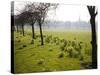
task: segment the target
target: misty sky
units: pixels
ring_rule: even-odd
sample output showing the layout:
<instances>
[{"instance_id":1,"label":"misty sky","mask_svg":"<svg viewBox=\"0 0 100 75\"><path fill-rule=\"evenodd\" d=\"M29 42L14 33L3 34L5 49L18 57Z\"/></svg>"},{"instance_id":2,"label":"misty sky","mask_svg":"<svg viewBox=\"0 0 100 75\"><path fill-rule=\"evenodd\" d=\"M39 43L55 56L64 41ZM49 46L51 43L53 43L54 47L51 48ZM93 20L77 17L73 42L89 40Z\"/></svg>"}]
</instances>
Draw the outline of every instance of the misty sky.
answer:
<instances>
[{"instance_id":1,"label":"misty sky","mask_svg":"<svg viewBox=\"0 0 100 75\"><path fill-rule=\"evenodd\" d=\"M59 4L56 10L52 10L48 11L47 18L47 19L57 21L65 21L63 22L68 21L69 21L73 22L81 20L82 21L89 22L90 15L89 14L87 7L83 5L69 5L65 4L67 5L63 4ZM18 1L15 2L15 6L14 10L15 14L18 14L20 10L22 10L24 8L25 4L29 3L28 2Z\"/></svg>"}]
</instances>

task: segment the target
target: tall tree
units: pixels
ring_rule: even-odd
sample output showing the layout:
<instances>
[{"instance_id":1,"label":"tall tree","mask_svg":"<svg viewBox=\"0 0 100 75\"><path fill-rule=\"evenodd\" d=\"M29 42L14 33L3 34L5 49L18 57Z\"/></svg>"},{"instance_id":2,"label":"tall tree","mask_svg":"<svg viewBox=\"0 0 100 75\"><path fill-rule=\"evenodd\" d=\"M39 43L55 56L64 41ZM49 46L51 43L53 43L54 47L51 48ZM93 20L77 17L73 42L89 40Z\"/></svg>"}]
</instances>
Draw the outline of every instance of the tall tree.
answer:
<instances>
[{"instance_id":1,"label":"tall tree","mask_svg":"<svg viewBox=\"0 0 100 75\"><path fill-rule=\"evenodd\" d=\"M29 13L27 11L23 11L23 12L19 14L18 19L22 29L23 36L25 36L24 26L27 22L28 17Z\"/></svg>"},{"instance_id":2,"label":"tall tree","mask_svg":"<svg viewBox=\"0 0 100 75\"><path fill-rule=\"evenodd\" d=\"M27 4L23 10L21 12L19 16L20 22L22 27L23 37L24 35L24 26L25 22L30 24L32 27L32 38L34 39L35 38L34 27L35 22L37 22L39 25L40 31L41 41L41 45L43 45L44 44L43 39L42 26L46 17L48 11L51 6L53 6L53 8L56 8L57 6L57 4L43 3L29 3L31 4Z\"/></svg>"},{"instance_id":3,"label":"tall tree","mask_svg":"<svg viewBox=\"0 0 100 75\"><path fill-rule=\"evenodd\" d=\"M97 14L97 12L95 6L87 6L90 16L90 22L91 26L92 38L91 45L92 43L92 68L97 68L97 41L96 38L97 40L96 35L96 29L95 18Z\"/></svg>"},{"instance_id":4,"label":"tall tree","mask_svg":"<svg viewBox=\"0 0 100 75\"><path fill-rule=\"evenodd\" d=\"M40 31L41 41L41 45L44 45L43 36L42 29L42 25L44 21L48 7L51 5L49 4L40 3L37 9L38 16L37 17L37 21L39 25Z\"/></svg>"},{"instance_id":5,"label":"tall tree","mask_svg":"<svg viewBox=\"0 0 100 75\"><path fill-rule=\"evenodd\" d=\"M19 32L19 23L20 25L18 15L14 15L14 24L16 27L17 32Z\"/></svg>"},{"instance_id":6,"label":"tall tree","mask_svg":"<svg viewBox=\"0 0 100 75\"><path fill-rule=\"evenodd\" d=\"M28 15L28 22L26 22L32 26L32 39L36 38L35 37L34 25L36 21L36 15L35 11L36 7L35 8L35 3L30 3L32 4L28 4L25 6L25 10L27 10L29 14Z\"/></svg>"},{"instance_id":7,"label":"tall tree","mask_svg":"<svg viewBox=\"0 0 100 75\"><path fill-rule=\"evenodd\" d=\"M41 41L41 45L44 45L43 37L42 26L43 22L44 23L48 10L52 9L50 8L56 9L58 4L54 4L46 3L39 3L35 11L36 11L37 16L36 19L39 25L40 31Z\"/></svg>"}]
</instances>

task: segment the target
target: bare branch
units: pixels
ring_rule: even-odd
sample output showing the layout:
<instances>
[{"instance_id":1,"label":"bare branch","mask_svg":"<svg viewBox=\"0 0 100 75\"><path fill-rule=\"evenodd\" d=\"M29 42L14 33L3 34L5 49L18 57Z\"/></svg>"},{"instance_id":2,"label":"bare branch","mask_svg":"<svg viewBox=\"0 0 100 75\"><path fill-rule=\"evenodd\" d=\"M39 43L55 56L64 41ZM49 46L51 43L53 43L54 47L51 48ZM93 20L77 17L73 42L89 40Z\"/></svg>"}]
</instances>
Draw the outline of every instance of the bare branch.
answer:
<instances>
[{"instance_id":1,"label":"bare branch","mask_svg":"<svg viewBox=\"0 0 100 75\"><path fill-rule=\"evenodd\" d=\"M97 15L97 11L95 14L95 6L87 6L88 10L90 14L90 16L96 16Z\"/></svg>"}]
</instances>

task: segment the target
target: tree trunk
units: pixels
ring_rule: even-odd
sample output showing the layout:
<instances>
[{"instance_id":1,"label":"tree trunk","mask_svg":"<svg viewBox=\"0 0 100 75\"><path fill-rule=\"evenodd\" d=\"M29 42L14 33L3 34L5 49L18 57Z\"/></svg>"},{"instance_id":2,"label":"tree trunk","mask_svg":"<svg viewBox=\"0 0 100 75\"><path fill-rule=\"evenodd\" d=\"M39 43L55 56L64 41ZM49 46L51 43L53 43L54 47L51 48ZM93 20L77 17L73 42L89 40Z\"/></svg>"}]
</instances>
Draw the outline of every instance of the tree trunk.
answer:
<instances>
[{"instance_id":1,"label":"tree trunk","mask_svg":"<svg viewBox=\"0 0 100 75\"><path fill-rule=\"evenodd\" d=\"M34 24L32 24L32 36L33 40L35 37L34 26Z\"/></svg>"},{"instance_id":2,"label":"tree trunk","mask_svg":"<svg viewBox=\"0 0 100 75\"><path fill-rule=\"evenodd\" d=\"M22 29L23 37L25 35L24 32L24 24L22 24Z\"/></svg>"},{"instance_id":3,"label":"tree trunk","mask_svg":"<svg viewBox=\"0 0 100 75\"><path fill-rule=\"evenodd\" d=\"M91 45L92 43L92 66L93 68L97 68L97 39L96 41L97 37L96 39L96 33L95 20L95 16L93 16L93 18L92 16L90 20L91 26L92 38Z\"/></svg>"},{"instance_id":4,"label":"tree trunk","mask_svg":"<svg viewBox=\"0 0 100 75\"><path fill-rule=\"evenodd\" d=\"M20 24L19 29L20 34L22 34L22 24L21 26Z\"/></svg>"},{"instance_id":5,"label":"tree trunk","mask_svg":"<svg viewBox=\"0 0 100 75\"><path fill-rule=\"evenodd\" d=\"M87 6L91 19L90 17L91 30L91 34L92 40L91 42L92 46L92 68L97 68L97 41L96 38L97 40L96 35L96 29L95 22L95 18L97 14L97 11L95 10L95 6Z\"/></svg>"},{"instance_id":6,"label":"tree trunk","mask_svg":"<svg viewBox=\"0 0 100 75\"><path fill-rule=\"evenodd\" d=\"M41 23L39 23L40 31L41 41L41 45L44 45L43 39L42 28Z\"/></svg>"},{"instance_id":7,"label":"tree trunk","mask_svg":"<svg viewBox=\"0 0 100 75\"><path fill-rule=\"evenodd\" d=\"M32 43L34 44L35 35L34 30L34 24L32 24Z\"/></svg>"}]
</instances>

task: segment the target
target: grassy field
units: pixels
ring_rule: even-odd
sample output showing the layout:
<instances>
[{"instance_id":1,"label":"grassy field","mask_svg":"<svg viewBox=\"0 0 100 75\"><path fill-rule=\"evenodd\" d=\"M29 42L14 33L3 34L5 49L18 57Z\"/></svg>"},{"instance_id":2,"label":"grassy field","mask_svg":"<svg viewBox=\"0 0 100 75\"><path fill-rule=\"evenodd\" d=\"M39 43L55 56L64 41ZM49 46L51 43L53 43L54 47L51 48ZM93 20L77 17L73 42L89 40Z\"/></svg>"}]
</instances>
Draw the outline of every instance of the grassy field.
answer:
<instances>
[{"instance_id":1,"label":"grassy field","mask_svg":"<svg viewBox=\"0 0 100 75\"><path fill-rule=\"evenodd\" d=\"M14 59L15 73L19 73L34 72L41 72L58 71L74 70L81 69L85 69L92 68L89 66L92 60L91 57L91 46L90 42L91 40L91 36L90 32L59 32L55 32L45 31L43 32L44 38L44 44L45 45L41 46L41 40L39 35L40 35L38 31L35 34L36 38L35 36L34 44L32 41L32 37L31 32L25 32L25 36L22 36L22 34L15 32L14 33Z\"/></svg>"}]
</instances>

